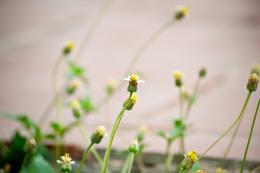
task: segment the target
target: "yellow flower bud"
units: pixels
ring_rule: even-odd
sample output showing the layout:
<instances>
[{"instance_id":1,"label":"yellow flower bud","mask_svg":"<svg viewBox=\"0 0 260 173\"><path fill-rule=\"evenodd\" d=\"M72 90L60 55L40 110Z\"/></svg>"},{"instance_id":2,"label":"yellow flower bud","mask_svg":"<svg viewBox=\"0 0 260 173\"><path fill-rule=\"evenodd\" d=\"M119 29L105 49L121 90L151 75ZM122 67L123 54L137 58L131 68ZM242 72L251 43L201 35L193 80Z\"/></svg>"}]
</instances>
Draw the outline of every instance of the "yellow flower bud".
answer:
<instances>
[{"instance_id":1,"label":"yellow flower bud","mask_svg":"<svg viewBox=\"0 0 260 173\"><path fill-rule=\"evenodd\" d=\"M186 158L188 158L194 162L196 162L198 159L198 155L196 151L191 151L189 152L188 152L186 156L188 157Z\"/></svg>"},{"instance_id":2,"label":"yellow flower bud","mask_svg":"<svg viewBox=\"0 0 260 173\"><path fill-rule=\"evenodd\" d=\"M71 99L70 106L72 110L79 110L81 106L80 105L79 101L77 99L73 99L72 101Z\"/></svg>"},{"instance_id":3,"label":"yellow flower bud","mask_svg":"<svg viewBox=\"0 0 260 173\"><path fill-rule=\"evenodd\" d=\"M136 74L132 74L130 77L130 81L137 83L138 79L139 81L139 76Z\"/></svg>"},{"instance_id":4,"label":"yellow flower bud","mask_svg":"<svg viewBox=\"0 0 260 173\"><path fill-rule=\"evenodd\" d=\"M71 53L71 51L73 51L75 47L75 44L71 41L67 41L67 42L63 50L63 54L65 55L69 55L67 54Z\"/></svg>"},{"instance_id":5,"label":"yellow flower bud","mask_svg":"<svg viewBox=\"0 0 260 173\"><path fill-rule=\"evenodd\" d=\"M91 137L91 142L97 144L99 144L103 138L105 135L106 137L106 128L104 126L100 125L101 126L98 126L92 134Z\"/></svg>"},{"instance_id":6,"label":"yellow flower bud","mask_svg":"<svg viewBox=\"0 0 260 173\"><path fill-rule=\"evenodd\" d=\"M137 93L133 93L130 98L130 103L135 104L138 98L136 94Z\"/></svg>"},{"instance_id":7,"label":"yellow flower bud","mask_svg":"<svg viewBox=\"0 0 260 173\"><path fill-rule=\"evenodd\" d=\"M252 73L249 78L248 80L247 89L251 92L252 92L256 91L259 81L259 77L256 73Z\"/></svg>"},{"instance_id":8,"label":"yellow flower bud","mask_svg":"<svg viewBox=\"0 0 260 173\"><path fill-rule=\"evenodd\" d=\"M182 80L182 78L183 74L179 71L175 71L173 74L174 79L177 80Z\"/></svg>"},{"instance_id":9,"label":"yellow flower bud","mask_svg":"<svg viewBox=\"0 0 260 173\"><path fill-rule=\"evenodd\" d=\"M187 6L177 6L177 10L175 14L175 19L179 20L185 17L189 14L189 10Z\"/></svg>"}]
</instances>

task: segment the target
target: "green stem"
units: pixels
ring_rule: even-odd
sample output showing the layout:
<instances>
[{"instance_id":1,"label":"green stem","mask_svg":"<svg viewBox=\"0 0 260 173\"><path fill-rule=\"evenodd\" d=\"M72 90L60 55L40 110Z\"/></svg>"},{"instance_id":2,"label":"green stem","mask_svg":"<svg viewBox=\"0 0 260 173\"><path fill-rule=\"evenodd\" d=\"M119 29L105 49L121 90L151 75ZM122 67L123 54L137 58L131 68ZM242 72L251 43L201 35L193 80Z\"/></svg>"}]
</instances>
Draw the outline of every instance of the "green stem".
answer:
<instances>
[{"instance_id":1,"label":"green stem","mask_svg":"<svg viewBox=\"0 0 260 173\"><path fill-rule=\"evenodd\" d=\"M59 159L61 154L61 146L62 148L61 140L61 136L57 136L56 139L56 159Z\"/></svg>"},{"instance_id":2,"label":"green stem","mask_svg":"<svg viewBox=\"0 0 260 173\"><path fill-rule=\"evenodd\" d=\"M256 110L254 116L251 126L250 132L249 135L248 140L244 154L243 159L241 166L240 173L243 173L246 160L247 153L249 148L250 143L254 128L255 123L259 108L260 103L260 99L259 99Z\"/></svg>"},{"instance_id":3,"label":"green stem","mask_svg":"<svg viewBox=\"0 0 260 173\"><path fill-rule=\"evenodd\" d=\"M122 168L121 173L127 173L129 160L130 158L130 154L128 154L126 159L124 163Z\"/></svg>"},{"instance_id":4,"label":"green stem","mask_svg":"<svg viewBox=\"0 0 260 173\"><path fill-rule=\"evenodd\" d=\"M146 169L144 164L143 159L142 153L139 153L136 157L136 161L138 169L139 169L140 173L142 173L146 172Z\"/></svg>"},{"instance_id":5,"label":"green stem","mask_svg":"<svg viewBox=\"0 0 260 173\"><path fill-rule=\"evenodd\" d=\"M125 111L130 102L130 98L132 94L131 92L130 94L127 102L128 103L124 105L122 109L118 115L116 120L113 126L112 131L110 136L108 145L107 146L105 154L104 159L100 173L105 173L106 171L109 160L110 155L111 151L111 149L114 137L116 133L122 118Z\"/></svg>"},{"instance_id":6,"label":"green stem","mask_svg":"<svg viewBox=\"0 0 260 173\"><path fill-rule=\"evenodd\" d=\"M220 166L223 166L224 162L226 159L232 147L234 142L239 130L241 123L243 119L243 117L242 117L236 126L236 127L232 134L231 139L223 155L223 157L220 162Z\"/></svg>"},{"instance_id":7,"label":"green stem","mask_svg":"<svg viewBox=\"0 0 260 173\"><path fill-rule=\"evenodd\" d=\"M81 160L79 168L77 169L77 173L81 173L81 172L83 165L87 158L89 154L89 152L91 149L91 148L94 144L95 143L90 143L85 152L84 153L84 154Z\"/></svg>"},{"instance_id":8,"label":"green stem","mask_svg":"<svg viewBox=\"0 0 260 173\"><path fill-rule=\"evenodd\" d=\"M170 150L172 142L171 140L168 140L167 143L165 155L166 159L165 157L164 168L164 173L168 173L170 169L170 167L172 160L172 156L170 152Z\"/></svg>"},{"instance_id":9,"label":"green stem","mask_svg":"<svg viewBox=\"0 0 260 173\"><path fill-rule=\"evenodd\" d=\"M130 153L130 156L128 165L128 169L127 173L131 173L131 171L134 159L135 155L134 153Z\"/></svg>"},{"instance_id":10,"label":"green stem","mask_svg":"<svg viewBox=\"0 0 260 173\"><path fill-rule=\"evenodd\" d=\"M179 90L179 94L180 104L180 116L183 117L183 98L182 89L180 86Z\"/></svg>"},{"instance_id":11,"label":"green stem","mask_svg":"<svg viewBox=\"0 0 260 173\"><path fill-rule=\"evenodd\" d=\"M183 136L179 138L181 139L179 140L180 142L180 153L183 154L185 153L185 146L184 137Z\"/></svg>"},{"instance_id":12,"label":"green stem","mask_svg":"<svg viewBox=\"0 0 260 173\"><path fill-rule=\"evenodd\" d=\"M198 79L197 78L196 83L193 90L191 97L188 102L187 108L185 114L185 119L188 119L191 109L193 105L194 100L194 96L195 98L198 92L200 81L201 78L199 76Z\"/></svg>"},{"instance_id":13,"label":"green stem","mask_svg":"<svg viewBox=\"0 0 260 173\"><path fill-rule=\"evenodd\" d=\"M26 152L22 163L21 170L27 166L25 165L27 165L31 154L28 152Z\"/></svg>"},{"instance_id":14,"label":"green stem","mask_svg":"<svg viewBox=\"0 0 260 173\"><path fill-rule=\"evenodd\" d=\"M224 136L225 138L226 134L228 134L240 120L242 118L247 106L249 100L251 96L252 92L248 92L248 94L245 101L241 111L240 112L238 116L228 129L225 130L219 138L204 151L200 156L201 159L209 150L211 150Z\"/></svg>"},{"instance_id":15,"label":"green stem","mask_svg":"<svg viewBox=\"0 0 260 173\"><path fill-rule=\"evenodd\" d=\"M97 151L93 146L91 149L91 152L95 158L98 162L98 163L100 166L101 168L102 164L102 159L98 152ZM78 128L80 132L80 133L85 141L87 141L88 140L87 135L86 135L84 130L82 130L81 124L78 124ZM107 173L111 173L110 172L107 168Z\"/></svg>"}]
</instances>

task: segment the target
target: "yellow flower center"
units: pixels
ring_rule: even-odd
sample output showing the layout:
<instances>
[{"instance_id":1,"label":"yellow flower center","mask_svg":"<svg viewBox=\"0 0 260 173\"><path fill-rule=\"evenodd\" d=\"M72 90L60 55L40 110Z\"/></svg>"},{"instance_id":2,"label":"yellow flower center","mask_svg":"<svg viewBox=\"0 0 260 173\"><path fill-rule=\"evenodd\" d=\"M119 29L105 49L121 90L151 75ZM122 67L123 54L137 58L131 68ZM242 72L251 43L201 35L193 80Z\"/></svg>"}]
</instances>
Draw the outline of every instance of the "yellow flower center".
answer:
<instances>
[{"instance_id":1,"label":"yellow flower center","mask_svg":"<svg viewBox=\"0 0 260 173\"><path fill-rule=\"evenodd\" d=\"M70 163L72 160L69 154L67 153L66 152L64 156L61 156L62 161L65 163Z\"/></svg>"},{"instance_id":2,"label":"yellow flower center","mask_svg":"<svg viewBox=\"0 0 260 173\"><path fill-rule=\"evenodd\" d=\"M99 136L105 136L106 134L106 128L103 126L101 125L97 127L96 132Z\"/></svg>"},{"instance_id":3,"label":"yellow flower center","mask_svg":"<svg viewBox=\"0 0 260 173\"><path fill-rule=\"evenodd\" d=\"M66 46L67 49L73 50L75 47L75 46L74 42L70 41L67 41Z\"/></svg>"},{"instance_id":4,"label":"yellow flower center","mask_svg":"<svg viewBox=\"0 0 260 173\"><path fill-rule=\"evenodd\" d=\"M174 79L177 80L181 80L182 78L182 73L179 71L175 71L173 75Z\"/></svg>"},{"instance_id":5,"label":"yellow flower center","mask_svg":"<svg viewBox=\"0 0 260 173\"><path fill-rule=\"evenodd\" d=\"M194 162L198 160L198 156L196 151L191 151L187 153L187 157L193 161Z\"/></svg>"},{"instance_id":6,"label":"yellow flower center","mask_svg":"<svg viewBox=\"0 0 260 173\"><path fill-rule=\"evenodd\" d=\"M132 74L130 77L130 81L135 82L137 82L139 80L139 76L136 74Z\"/></svg>"},{"instance_id":7,"label":"yellow flower center","mask_svg":"<svg viewBox=\"0 0 260 173\"><path fill-rule=\"evenodd\" d=\"M80 105L79 101L77 99L73 99L70 103L70 105L71 109L76 110L80 109L81 106Z\"/></svg>"},{"instance_id":8,"label":"yellow flower center","mask_svg":"<svg viewBox=\"0 0 260 173\"><path fill-rule=\"evenodd\" d=\"M189 14L189 10L188 7L184 6L179 6L178 8L179 12L183 14L185 16L187 16Z\"/></svg>"}]
</instances>

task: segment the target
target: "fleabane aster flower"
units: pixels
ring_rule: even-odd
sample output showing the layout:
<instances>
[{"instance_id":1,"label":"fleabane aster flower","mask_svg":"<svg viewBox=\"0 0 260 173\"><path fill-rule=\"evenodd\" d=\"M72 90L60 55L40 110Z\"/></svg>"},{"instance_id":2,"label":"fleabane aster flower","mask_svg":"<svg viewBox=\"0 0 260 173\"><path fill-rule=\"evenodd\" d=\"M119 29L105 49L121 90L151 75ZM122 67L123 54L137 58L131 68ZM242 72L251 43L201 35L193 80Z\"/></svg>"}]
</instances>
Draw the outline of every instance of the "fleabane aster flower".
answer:
<instances>
[{"instance_id":1,"label":"fleabane aster flower","mask_svg":"<svg viewBox=\"0 0 260 173\"><path fill-rule=\"evenodd\" d=\"M60 157L60 160L57 160L57 164L60 166L61 172L66 173L68 173L72 171L72 165L75 164L75 161L73 161L68 153L65 153L65 155Z\"/></svg>"},{"instance_id":2,"label":"fleabane aster flower","mask_svg":"<svg viewBox=\"0 0 260 173\"><path fill-rule=\"evenodd\" d=\"M180 173L186 173L191 169L195 162L199 159L198 156L197 152L195 151L189 151L185 156L185 157L181 163L180 169Z\"/></svg>"},{"instance_id":3,"label":"fleabane aster flower","mask_svg":"<svg viewBox=\"0 0 260 173\"><path fill-rule=\"evenodd\" d=\"M135 73L132 74L126 78L122 78L125 80L129 81L128 90L128 92L132 93L137 91L137 84L139 83L143 83L144 81L139 79L141 78Z\"/></svg>"}]
</instances>

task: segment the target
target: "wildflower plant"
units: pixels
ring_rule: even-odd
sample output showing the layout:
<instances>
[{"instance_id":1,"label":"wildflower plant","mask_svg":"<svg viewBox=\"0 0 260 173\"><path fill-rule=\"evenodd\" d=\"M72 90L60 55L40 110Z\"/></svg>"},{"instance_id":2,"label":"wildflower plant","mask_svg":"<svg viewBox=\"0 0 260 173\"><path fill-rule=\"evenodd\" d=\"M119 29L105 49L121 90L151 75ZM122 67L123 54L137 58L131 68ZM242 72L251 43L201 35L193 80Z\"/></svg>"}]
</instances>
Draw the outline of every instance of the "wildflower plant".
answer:
<instances>
[{"instance_id":1,"label":"wildflower plant","mask_svg":"<svg viewBox=\"0 0 260 173\"><path fill-rule=\"evenodd\" d=\"M129 96L128 99L124 102L123 107L119 114L118 115L114 124L110 135L109 142L107 146L103 162L102 167L100 173L105 173L107 169L107 165L108 165L113 141L118 128L120 124L122 118L126 110L131 110L136 103L137 99L137 96L135 92L137 91L137 87L138 83L140 83L141 80L140 80L138 75L136 74L132 74L127 78L124 79L130 82L129 83L127 90L129 92Z\"/></svg>"},{"instance_id":2,"label":"wildflower plant","mask_svg":"<svg viewBox=\"0 0 260 173\"><path fill-rule=\"evenodd\" d=\"M68 153L65 153L64 156L61 156L59 161L58 159L57 162L57 163L60 168L61 172L64 173L70 173L72 170L72 165L75 164L75 161L73 161Z\"/></svg>"}]
</instances>

